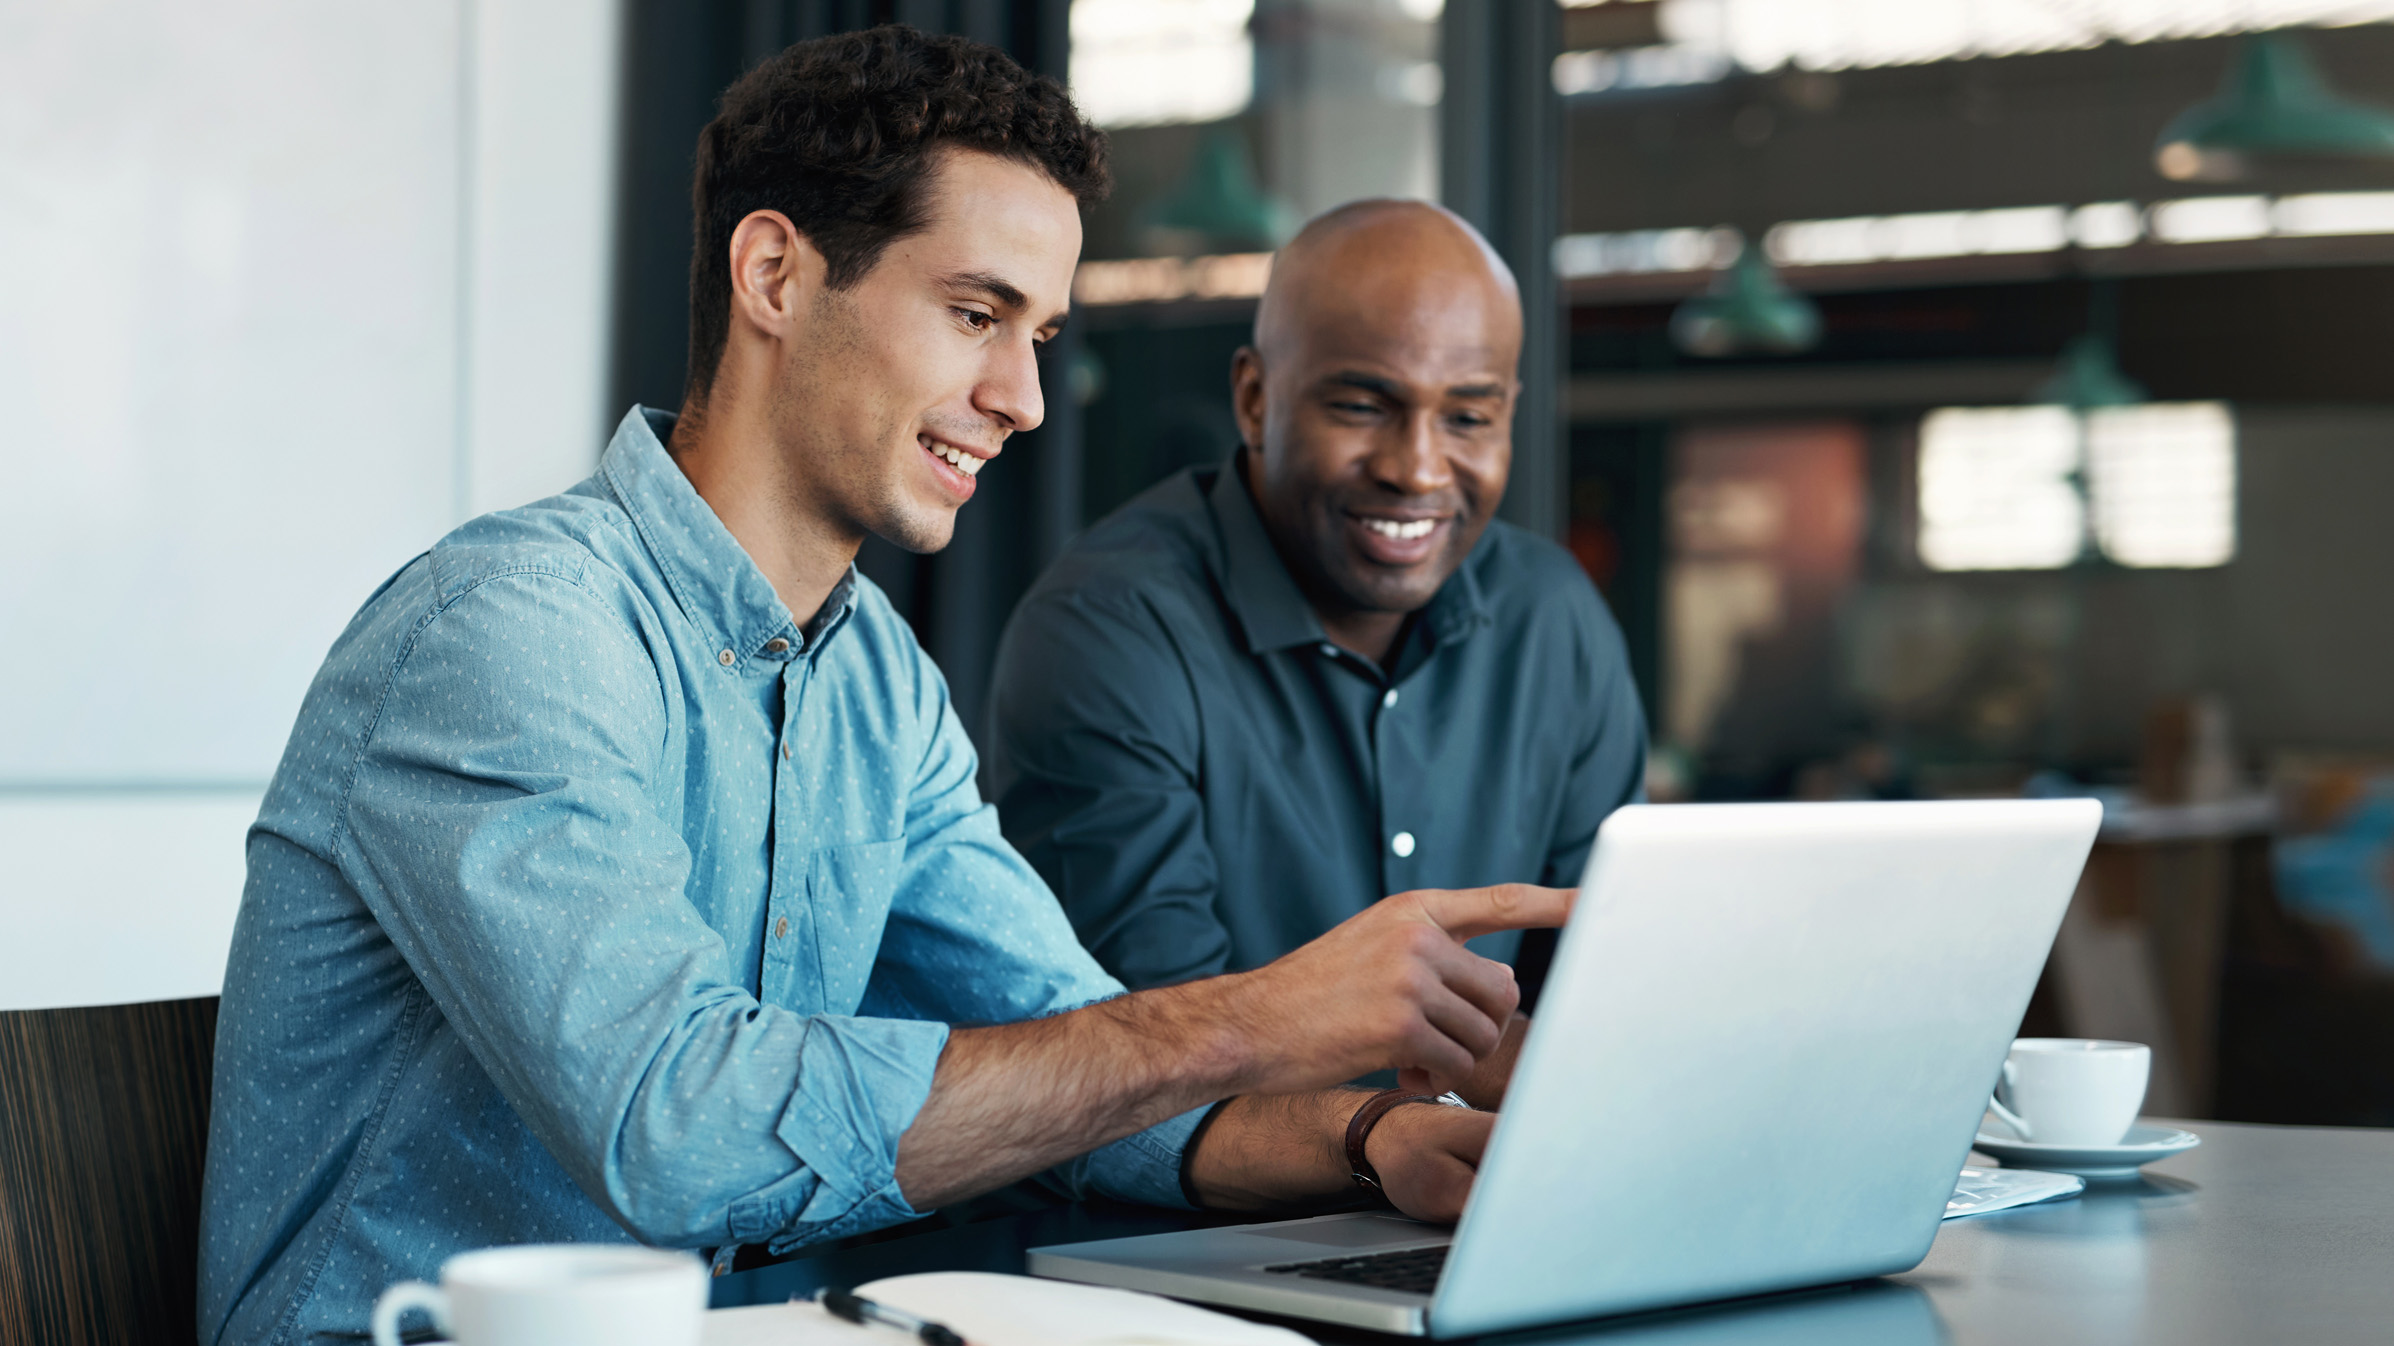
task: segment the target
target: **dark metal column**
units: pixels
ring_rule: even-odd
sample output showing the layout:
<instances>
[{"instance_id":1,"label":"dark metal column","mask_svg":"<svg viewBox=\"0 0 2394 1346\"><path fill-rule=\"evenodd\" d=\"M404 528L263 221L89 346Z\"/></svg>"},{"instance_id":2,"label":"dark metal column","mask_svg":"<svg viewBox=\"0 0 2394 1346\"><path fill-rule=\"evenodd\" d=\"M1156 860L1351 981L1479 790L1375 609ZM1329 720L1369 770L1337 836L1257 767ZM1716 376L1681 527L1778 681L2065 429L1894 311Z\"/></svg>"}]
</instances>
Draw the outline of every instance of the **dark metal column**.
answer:
<instances>
[{"instance_id":1,"label":"dark metal column","mask_svg":"<svg viewBox=\"0 0 2394 1346\"><path fill-rule=\"evenodd\" d=\"M1557 393L1564 370L1559 290L1552 265L1552 246L1559 229L1560 101L1552 86L1551 67L1560 45L1561 10L1550 0L1448 0L1441 23L1441 187L1444 203L1480 228L1516 272L1524 308L1523 391L1515 416L1512 474L1501 515L1542 535L1561 539L1568 523L1569 470Z\"/></svg>"}]
</instances>

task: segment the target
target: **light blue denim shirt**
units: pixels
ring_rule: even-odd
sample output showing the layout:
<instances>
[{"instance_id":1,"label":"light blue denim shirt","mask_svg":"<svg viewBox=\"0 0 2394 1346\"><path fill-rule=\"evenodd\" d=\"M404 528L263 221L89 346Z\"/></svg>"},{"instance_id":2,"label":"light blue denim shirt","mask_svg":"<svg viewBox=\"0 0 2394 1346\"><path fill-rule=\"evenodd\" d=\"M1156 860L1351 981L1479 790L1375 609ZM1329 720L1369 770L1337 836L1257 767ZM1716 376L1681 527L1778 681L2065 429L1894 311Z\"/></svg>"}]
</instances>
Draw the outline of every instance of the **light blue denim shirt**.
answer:
<instances>
[{"instance_id":1,"label":"light blue denim shirt","mask_svg":"<svg viewBox=\"0 0 2394 1346\"><path fill-rule=\"evenodd\" d=\"M342 633L310 690L248 846L249 871L222 1000L203 1218L200 1339L212 1343L312 1343L362 1335L375 1294L465 1248L530 1241L625 1241L684 1248L755 1242L786 1249L916 1217L894 1180L895 1148L926 1096L950 1023L1018 1021L1118 994L975 792L975 757L934 668L877 587L853 575L805 632L661 446L672 417L638 408L624 419L595 476L561 497L470 521L386 582ZM1179 1161L1195 1112L1096 1151L1053 1175L1067 1190L1180 1206Z\"/></svg>"}]
</instances>

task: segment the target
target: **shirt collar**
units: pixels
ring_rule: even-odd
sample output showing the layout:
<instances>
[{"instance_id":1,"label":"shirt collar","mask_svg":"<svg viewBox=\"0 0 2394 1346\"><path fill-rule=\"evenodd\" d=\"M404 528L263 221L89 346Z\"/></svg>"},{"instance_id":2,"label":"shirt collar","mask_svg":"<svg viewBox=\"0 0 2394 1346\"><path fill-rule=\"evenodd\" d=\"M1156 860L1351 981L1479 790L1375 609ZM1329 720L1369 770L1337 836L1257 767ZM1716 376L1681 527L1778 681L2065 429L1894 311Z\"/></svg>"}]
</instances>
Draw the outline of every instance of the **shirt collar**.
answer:
<instances>
[{"instance_id":1,"label":"shirt collar","mask_svg":"<svg viewBox=\"0 0 2394 1346\"><path fill-rule=\"evenodd\" d=\"M1242 449L1221 467L1207 497L1223 544L1225 592L1250 654L1327 640L1325 631L1271 541L1247 487L1240 464ZM1421 618L1438 645L1458 643L1491 620L1469 556L1439 589Z\"/></svg>"},{"instance_id":2,"label":"shirt collar","mask_svg":"<svg viewBox=\"0 0 2394 1346\"><path fill-rule=\"evenodd\" d=\"M1236 451L1220 470L1209 493L1209 505L1223 544L1224 564L1223 582L1228 602L1237 619L1250 654L1325 641L1327 635L1275 549L1246 486L1240 464L1243 451Z\"/></svg>"},{"instance_id":3,"label":"shirt collar","mask_svg":"<svg viewBox=\"0 0 2394 1346\"><path fill-rule=\"evenodd\" d=\"M814 619L801 631L770 583L663 447L677 418L674 413L634 405L622 420L599 465L600 474L628 513L686 617L707 636L712 647L735 658L789 659L827 638L842 622L855 600L855 571L852 564ZM764 648L775 638L785 642L779 650Z\"/></svg>"},{"instance_id":4,"label":"shirt collar","mask_svg":"<svg viewBox=\"0 0 2394 1346\"><path fill-rule=\"evenodd\" d=\"M1483 532L1473 549L1444 583L1424 612L1423 619L1435 641L1441 645L1456 644L1494 621L1478 581L1476 560L1487 539L1487 530ZM1487 527L1491 531L1502 525L1492 520Z\"/></svg>"}]
</instances>

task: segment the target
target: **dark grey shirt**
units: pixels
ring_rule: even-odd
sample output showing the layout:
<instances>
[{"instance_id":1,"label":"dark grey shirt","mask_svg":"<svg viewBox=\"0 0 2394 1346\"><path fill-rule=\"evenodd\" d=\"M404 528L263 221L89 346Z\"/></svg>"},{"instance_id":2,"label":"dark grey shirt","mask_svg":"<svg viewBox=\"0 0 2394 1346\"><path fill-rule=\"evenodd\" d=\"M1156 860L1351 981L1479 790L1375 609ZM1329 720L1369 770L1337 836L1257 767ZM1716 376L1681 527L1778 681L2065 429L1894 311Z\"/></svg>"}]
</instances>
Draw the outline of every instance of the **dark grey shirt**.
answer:
<instances>
[{"instance_id":1,"label":"dark grey shirt","mask_svg":"<svg viewBox=\"0 0 2394 1346\"><path fill-rule=\"evenodd\" d=\"M1510 881L1574 884L1599 822L1642 789L1646 728L1617 627L1585 575L1562 548L1498 521L1400 638L1390 672L1332 644L1273 547L1237 471L1186 471L1149 490L1075 540L1011 618L1000 648L991 713L991 762L1003 831L1051 884L1084 943L1107 970L1135 988L1254 967L1276 958L1389 893ZM1474 943L1489 956L1512 957L1520 938L1504 933Z\"/></svg>"}]
</instances>

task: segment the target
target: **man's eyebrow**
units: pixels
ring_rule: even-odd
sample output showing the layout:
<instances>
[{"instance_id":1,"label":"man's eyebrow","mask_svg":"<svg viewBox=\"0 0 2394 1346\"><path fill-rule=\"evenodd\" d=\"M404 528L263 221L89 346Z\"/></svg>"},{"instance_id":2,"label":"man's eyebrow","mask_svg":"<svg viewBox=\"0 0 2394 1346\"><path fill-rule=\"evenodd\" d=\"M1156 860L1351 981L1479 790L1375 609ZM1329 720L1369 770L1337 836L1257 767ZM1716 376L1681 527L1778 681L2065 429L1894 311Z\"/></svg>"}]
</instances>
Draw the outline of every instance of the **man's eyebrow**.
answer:
<instances>
[{"instance_id":1,"label":"man's eyebrow","mask_svg":"<svg viewBox=\"0 0 2394 1346\"><path fill-rule=\"evenodd\" d=\"M1018 312L1027 307L1029 299L1020 289L997 274L989 272L961 272L942 277L941 284L948 288L980 291L1001 306Z\"/></svg>"},{"instance_id":2,"label":"man's eyebrow","mask_svg":"<svg viewBox=\"0 0 2394 1346\"><path fill-rule=\"evenodd\" d=\"M1325 385L1333 387L1346 387L1372 393L1393 400L1402 400L1403 392L1401 385L1395 380L1382 376L1359 371L1340 371L1329 375L1322 381Z\"/></svg>"},{"instance_id":3,"label":"man's eyebrow","mask_svg":"<svg viewBox=\"0 0 2394 1346\"><path fill-rule=\"evenodd\" d=\"M1360 371L1340 371L1328 375L1323 381L1326 386L1352 388L1394 400L1405 400L1404 386L1395 379ZM1504 395L1505 387L1492 381L1449 386L1445 391L1445 396L1469 399L1499 398Z\"/></svg>"}]
</instances>

